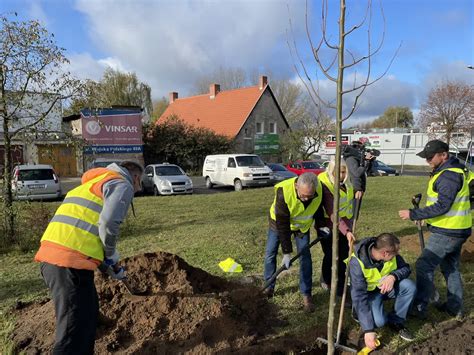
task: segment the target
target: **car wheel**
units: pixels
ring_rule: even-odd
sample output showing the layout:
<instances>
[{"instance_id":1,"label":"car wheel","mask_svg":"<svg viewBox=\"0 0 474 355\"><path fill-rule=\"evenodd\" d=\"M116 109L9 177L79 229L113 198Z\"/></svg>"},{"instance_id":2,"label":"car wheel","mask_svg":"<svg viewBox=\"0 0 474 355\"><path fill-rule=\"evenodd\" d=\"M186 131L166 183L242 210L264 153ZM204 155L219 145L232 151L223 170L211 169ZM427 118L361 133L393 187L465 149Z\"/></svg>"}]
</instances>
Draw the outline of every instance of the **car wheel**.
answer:
<instances>
[{"instance_id":1,"label":"car wheel","mask_svg":"<svg viewBox=\"0 0 474 355\"><path fill-rule=\"evenodd\" d=\"M206 184L206 188L210 189L214 186L213 185L211 181L210 177L206 177L205 184Z\"/></svg>"},{"instance_id":2,"label":"car wheel","mask_svg":"<svg viewBox=\"0 0 474 355\"><path fill-rule=\"evenodd\" d=\"M153 195L155 196L159 196L160 194L158 189L155 184L153 187Z\"/></svg>"},{"instance_id":3,"label":"car wheel","mask_svg":"<svg viewBox=\"0 0 474 355\"><path fill-rule=\"evenodd\" d=\"M235 191L240 191L244 188L243 187L241 180L237 179L234 182L234 187Z\"/></svg>"}]
</instances>

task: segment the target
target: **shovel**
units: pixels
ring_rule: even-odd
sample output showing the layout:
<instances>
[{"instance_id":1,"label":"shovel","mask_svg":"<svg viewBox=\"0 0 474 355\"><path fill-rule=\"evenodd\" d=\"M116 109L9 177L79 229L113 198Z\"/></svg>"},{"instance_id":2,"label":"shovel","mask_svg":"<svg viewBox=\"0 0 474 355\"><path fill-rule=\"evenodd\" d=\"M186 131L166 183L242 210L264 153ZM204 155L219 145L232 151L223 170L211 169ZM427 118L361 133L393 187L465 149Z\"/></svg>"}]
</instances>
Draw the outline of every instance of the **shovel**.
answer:
<instances>
[{"instance_id":1,"label":"shovel","mask_svg":"<svg viewBox=\"0 0 474 355\"><path fill-rule=\"evenodd\" d=\"M419 239L421 250L422 253L424 251L425 245L422 227L422 222L419 220L417 220L416 223L418 231ZM440 295L433 282L433 285L434 288L429 301L431 303L435 303L439 302L440 296ZM414 209L419 209L419 206L422 196L421 192L412 197L412 203L414 207Z\"/></svg>"}]
</instances>

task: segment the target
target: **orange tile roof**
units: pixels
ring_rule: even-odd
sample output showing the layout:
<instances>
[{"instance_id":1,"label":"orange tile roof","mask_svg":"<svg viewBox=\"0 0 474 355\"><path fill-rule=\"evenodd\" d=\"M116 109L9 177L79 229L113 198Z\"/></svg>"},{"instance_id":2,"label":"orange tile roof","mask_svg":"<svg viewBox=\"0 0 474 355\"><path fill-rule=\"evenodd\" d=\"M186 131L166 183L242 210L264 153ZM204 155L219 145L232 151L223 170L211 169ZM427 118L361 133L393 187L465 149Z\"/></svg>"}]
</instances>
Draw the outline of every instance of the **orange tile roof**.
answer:
<instances>
[{"instance_id":1,"label":"orange tile roof","mask_svg":"<svg viewBox=\"0 0 474 355\"><path fill-rule=\"evenodd\" d=\"M234 137L238 134L241 128L247 119L263 93L268 88L267 84L261 91L258 86L243 88L219 92L212 100L209 93L201 95L184 98L179 98L169 105L157 122L174 114L178 116L187 123L195 126L208 128L219 134Z\"/></svg>"}]
</instances>

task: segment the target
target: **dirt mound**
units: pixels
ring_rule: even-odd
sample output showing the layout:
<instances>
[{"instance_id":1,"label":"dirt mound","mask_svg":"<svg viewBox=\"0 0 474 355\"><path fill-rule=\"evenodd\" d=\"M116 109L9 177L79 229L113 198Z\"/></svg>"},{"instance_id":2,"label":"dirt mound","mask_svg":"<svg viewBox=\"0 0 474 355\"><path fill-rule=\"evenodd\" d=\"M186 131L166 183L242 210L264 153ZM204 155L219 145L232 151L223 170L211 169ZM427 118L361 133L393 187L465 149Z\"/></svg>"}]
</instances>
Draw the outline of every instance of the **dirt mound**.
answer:
<instances>
[{"instance_id":1,"label":"dirt mound","mask_svg":"<svg viewBox=\"0 0 474 355\"><path fill-rule=\"evenodd\" d=\"M281 323L276 316L276 311L258 291L256 287L227 281L190 266L182 259L169 253L148 253L124 260L132 288L144 294L143 296L130 296L122 283L103 277L100 273L96 273L96 285L101 304L96 346L96 353L178 353L189 352L196 353L225 352L241 350L255 343L262 335L271 333L272 327ZM46 353L51 351L54 341L54 308L51 300L29 305L18 305L16 317L17 321L13 335L13 340L17 346L17 350L29 353Z\"/></svg>"}]
</instances>

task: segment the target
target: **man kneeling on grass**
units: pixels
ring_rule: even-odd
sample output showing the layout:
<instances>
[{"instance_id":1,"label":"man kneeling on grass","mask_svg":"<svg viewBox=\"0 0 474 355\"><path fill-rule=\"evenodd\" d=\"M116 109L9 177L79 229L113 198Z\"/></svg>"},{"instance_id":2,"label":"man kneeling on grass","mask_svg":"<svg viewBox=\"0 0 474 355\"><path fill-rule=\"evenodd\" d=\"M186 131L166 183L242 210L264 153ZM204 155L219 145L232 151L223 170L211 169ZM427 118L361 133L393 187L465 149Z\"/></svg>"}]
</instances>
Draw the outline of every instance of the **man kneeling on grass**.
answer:
<instances>
[{"instance_id":1,"label":"man kneeling on grass","mask_svg":"<svg viewBox=\"0 0 474 355\"><path fill-rule=\"evenodd\" d=\"M364 239L356 245L354 253L349 258L349 265L351 284L351 292L354 318L359 322L364 333L365 346L375 350L377 335L374 329L387 325L398 333L402 339L409 341L414 339L404 325L408 311L416 292L416 287L414 282L408 278L411 272L410 267L398 253L400 242L396 236L390 233L383 233L376 237ZM383 300L395 299L393 311L388 314L384 311Z\"/></svg>"}]
</instances>

